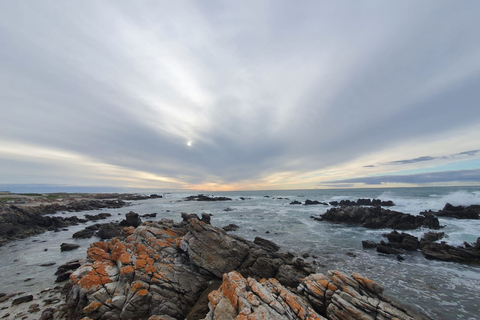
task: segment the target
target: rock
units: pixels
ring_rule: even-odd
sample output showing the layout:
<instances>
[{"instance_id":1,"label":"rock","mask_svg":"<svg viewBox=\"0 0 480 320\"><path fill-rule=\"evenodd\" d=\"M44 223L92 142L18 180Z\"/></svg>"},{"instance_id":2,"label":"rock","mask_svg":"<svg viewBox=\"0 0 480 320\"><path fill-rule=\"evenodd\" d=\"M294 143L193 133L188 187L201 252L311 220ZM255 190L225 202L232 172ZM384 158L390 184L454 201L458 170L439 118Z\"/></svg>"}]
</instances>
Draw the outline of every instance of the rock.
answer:
<instances>
[{"instance_id":1,"label":"rock","mask_svg":"<svg viewBox=\"0 0 480 320\"><path fill-rule=\"evenodd\" d=\"M65 251L71 251L76 249L80 247L80 245L68 243L62 243L60 246L62 252Z\"/></svg>"},{"instance_id":2,"label":"rock","mask_svg":"<svg viewBox=\"0 0 480 320\"><path fill-rule=\"evenodd\" d=\"M480 205L473 205L465 207L466 206L454 206L447 202L443 209L438 212L434 213L437 217L450 217L460 219L476 219L476 220L480 219Z\"/></svg>"},{"instance_id":3,"label":"rock","mask_svg":"<svg viewBox=\"0 0 480 320\"><path fill-rule=\"evenodd\" d=\"M227 197L212 197L201 194L198 194L200 195L186 197L184 200L187 201L232 201L232 199Z\"/></svg>"},{"instance_id":4,"label":"rock","mask_svg":"<svg viewBox=\"0 0 480 320\"><path fill-rule=\"evenodd\" d=\"M329 202L330 205L335 206L387 206L392 206L396 205L391 200L385 201L383 201L379 199L358 199L357 201L345 200L341 200L340 202L336 201Z\"/></svg>"},{"instance_id":5,"label":"rock","mask_svg":"<svg viewBox=\"0 0 480 320\"><path fill-rule=\"evenodd\" d=\"M365 248L376 248L378 244L373 241L368 240L364 240L363 242L362 240L362 247Z\"/></svg>"},{"instance_id":6,"label":"rock","mask_svg":"<svg viewBox=\"0 0 480 320\"><path fill-rule=\"evenodd\" d=\"M381 228L389 228L402 230L415 229L426 225L424 224L426 217L420 215L416 216L395 211L384 209L380 207L367 207L347 206L349 207L332 208L318 218L317 219L328 221L362 225L367 228L372 228L376 229ZM438 223L437 218L435 218Z\"/></svg>"},{"instance_id":7,"label":"rock","mask_svg":"<svg viewBox=\"0 0 480 320\"><path fill-rule=\"evenodd\" d=\"M442 261L453 262L476 265L480 265L480 251L474 247L468 247L468 248L460 246L456 247L449 245L444 242L440 243L432 242L425 242L422 248L422 252L427 259L440 260Z\"/></svg>"},{"instance_id":8,"label":"rock","mask_svg":"<svg viewBox=\"0 0 480 320\"><path fill-rule=\"evenodd\" d=\"M432 231L425 233L420 241L420 243L419 247L422 248L427 244L433 242L443 239L443 238L445 235L445 233L443 232L435 232Z\"/></svg>"},{"instance_id":9,"label":"rock","mask_svg":"<svg viewBox=\"0 0 480 320\"><path fill-rule=\"evenodd\" d=\"M278 245L271 241L260 237L256 237L254 240L254 243L270 251L275 252L279 250L280 248Z\"/></svg>"},{"instance_id":10,"label":"rock","mask_svg":"<svg viewBox=\"0 0 480 320\"><path fill-rule=\"evenodd\" d=\"M240 227L238 225L234 224L229 224L229 225L222 227L222 229L228 232L229 231L235 231L239 229Z\"/></svg>"},{"instance_id":11,"label":"rock","mask_svg":"<svg viewBox=\"0 0 480 320\"><path fill-rule=\"evenodd\" d=\"M13 300L12 302L12 306L21 304L27 302L29 302L33 300L33 295L29 295L21 297L20 297Z\"/></svg>"},{"instance_id":12,"label":"rock","mask_svg":"<svg viewBox=\"0 0 480 320\"><path fill-rule=\"evenodd\" d=\"M290 205L298 205L303 204L299 201L295 200L291 202L290 201Z\"/></svg>"},{"instance_id":13,"label":"rock","mask_svg":"<svg viewBox=\"0 0 480 320\"><path fill-rule=\"evenodd\" d=\"M236 272L231 272L223 276L223 284L219 289L211 292L208 297L210 311L203 320L224 319L274 319L278 320L297 319L307 320L340 319L350 320L359 319L427 319L429 318L387 298L382 295L383 289L378 283L354 273L350 277L338 271L329 271L327 276L320 274L313 274L305 277L295 291L284 286L275 279L264 279L259 282L252 278L245 279L242 275Z\"/></svg>"},{"instance_id":14,"label":"rock","mask_svg":"<svg viewBox=\"0 0 480 320\"><path fill-rule=\"evenodd\" d=\"M52 262L48 263L40 264L40 266L45 267L47 267L52 266L56 264L55 262Z\"/></svg>"},{"instance_id":15,"label":"rock","mask_svg":"<svg viewBox=\"0 0 480 320\"><path fill-rule=\"evenodd\" d=\"M41 318L40 316L39 320L53 320L54 318L54 309L52 308L46 308L42 313Z\"/></svg>"},{"instance_id":16,"label":"rock","mask_svg":"<svg viewBox=\"0 0 480 320\"><path fill-rule=\"evenodd\" d=\"M211 224L211 214L203 213L200 215L202 216L200 220L201 221L202 221L208 224Z\"/></svg>"},{"instance_id":17,"label":"rock","mask_svg":"<svg viewBox=\"0 0 480 320\"><path fill-rule=\"evenodd\" d=\"M320 202L316 200L311 200L307 199L304 204L305 205L328 205L328 204L324 202Z\"/></svg>"},{"instance_id":18,"label":"rock","mask_svg":"<svg viewBox=\"0 0 480 320\"><path fill-rule=\"evenodd\" d=\"M377 252L387 254L392 254L397 255L403 253L403 251L387 246L383 245L378 245L376 248Z\"/></svg>"},{"instance_id":19,"label":"rock","mask_svg":"<svg viewBox=\"0 0 480 320\"><path fill-rule=\"evenodd\" d=\"M108 239L110 239L116 237L121 236L121 227L113 224L102 224L96 234L96 236L103 240Z\"/></svg>"},{"instance_id":20,"label":"rock","mask_svg":"<svg viewBox=\"0 0 480 320\"><path fill-rule=\"evenodd\" d=\"M120 224L120 226L124 227L128 227L130 226L134 227L138 227L142 222L138 214L132 211L131 211L125 215L126 219L121 221Z\"/></svg>"},{"instance_id":21,"label":"rock","mask_svg":"<svg viewBox=\"0 0 480 320\"><path fill-rule=\"evenodd\" d=\"M150 214L144 214L140 216L143 218L155 218L157 215L157 213L152 213Z\"/></svg>"},{"instance_id":22,"label":"rock","mask_svg":"<svg viewBox=\"0 0 480 320\"><path fill-rule=\"evenodd\" d=\"M259 277L272 277L276 276L297 285L302 277L308 275L305 269L312 269L309 264L303 263L301 268L286 260L280 255L239 237L230 236L223 231L193 217L185 216L187 220L178 224L166 219L156 222L147 222L141 225L122 241L116 238L106 242L97 242L91 245L87 252L88 258L70 277L74 284L68 296L63 318L68 319L77 319L88 316L93 319L107 317L126 319L142 317L166 315L183 319L207 287L209 282L221 278L223 274L235 270L247 276Z\"/></svg>"},{"instance_id":23,"label":"rock","mask_svg":"<svg viewBox=\"0 0 480 320\"><path fill-rule=\"evenodd\" d=\"M106 219L112 215L109 213L100 213L96 215L90 215L86 214L85 217L87 220L91 221L95 221L103 219Z\"/></svg>"}]
</instances>

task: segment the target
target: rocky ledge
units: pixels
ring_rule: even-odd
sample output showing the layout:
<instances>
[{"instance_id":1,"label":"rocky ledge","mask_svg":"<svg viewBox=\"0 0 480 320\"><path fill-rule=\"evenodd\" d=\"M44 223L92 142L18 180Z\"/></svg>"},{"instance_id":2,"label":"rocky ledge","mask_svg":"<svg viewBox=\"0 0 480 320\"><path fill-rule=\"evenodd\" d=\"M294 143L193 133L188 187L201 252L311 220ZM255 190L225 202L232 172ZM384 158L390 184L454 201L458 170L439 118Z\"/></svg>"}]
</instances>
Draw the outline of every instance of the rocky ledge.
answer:
<instances>
[{"instance_id":1,"label":"rocky ledge","mask_svg":"<svg viewBox=\"0 0 480 320\"><path fill-rule=\"evenodd\" d=\"M123 230L129 235L122 241L116 238L107 242L94 242L88 250L86 261L71 274L72 286L67 296L66 303L55 311L50 319L148 319L152 320L185 319L334 319L426 319L428 318L396 303L382 295L383 289L379 284L355 274L348 276L336 271L329 272L327 276L315 273L314 266L292 255L277 252L278 248L266 239L255 240L255 243L228 234L193 215L183 215L184 221L177 223L165 219L158 222L145 222L137 228L128 227Z\"/></svg>"},{"instance_id":2,"label":"rocky ledge","mask_svg":"<svg viewBox=\"0 0 480 320\"><path fill-rule=\"evenodd\" d=\"M419 215L416 216L386 209L384 209L378 206L371 207L345 206L338 208L332 208L328 210L324 214L319 217L312 216L313 219L322 221L323 220L327 221L362 225L363 227L376 229L383 228L388 228L402 230L407 230L416 229L420 227L425 227L439 230L440 226L438 219L431 214Z\"/></svg>"}]
</instances>

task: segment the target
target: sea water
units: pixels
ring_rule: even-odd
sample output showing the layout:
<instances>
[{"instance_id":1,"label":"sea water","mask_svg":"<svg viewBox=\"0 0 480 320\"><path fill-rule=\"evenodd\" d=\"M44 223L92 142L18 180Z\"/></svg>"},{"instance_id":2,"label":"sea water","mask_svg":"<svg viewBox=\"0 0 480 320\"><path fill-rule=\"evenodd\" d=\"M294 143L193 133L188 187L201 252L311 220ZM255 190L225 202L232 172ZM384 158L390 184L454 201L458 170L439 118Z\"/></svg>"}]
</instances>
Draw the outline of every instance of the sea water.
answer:
<instances>
[{"instance_id":1,"label":"sea water","mask_svg":"<svg viewBox=\"0 0 480 320\"><path fill-rule=\"evenodd\" d=\"M132 211L142 214L157 212L157 217L149 220L172 219L179 222L181 212L201 214L203 212L212 214L212 225L220 227L233 223L241 227L233 233L252 241L258 236L271 240L280 245L282 251L288 251L301 256L305 253L310 254L309 261L315 260L319 272L325 272L330 269L337 269L347 273L357 272L382 284L386 294L406 304L411 305L435 319L480 319L480 268L454 263L426 260L420 252L407 253L404 261L400 262L393 256L379 254L374 250L362 249L361 240L381 241L383 233L389 233L391 229L374 230L356 226L312 220L311 216L321 215L332 206L321 205L289 205L294 200L303 202L307 199L325 202L364 198L390 200L396 203L392 210L415 214L427 210L440 210L448 202L454 205L480 204L480 187L438 187L432 188L357 189L331 190L255 191L204 193L209 195L231 197L232 201L207 202L183 201L185 197L196 193L174 193L164 194L164 198L133 201L130 207L74 213L57 212L58 216L79 216L108 212L113 215L108 219L70 227L66 231L48 232L25 239L11 242L0 248L0 273L0 291L9 293L38 291L54 285L56 267L68 261L85 257L89 244L99 239L71 239L72 234L91 224L122 220L127 212ZM439 222L446 227L442 231L447 234L446 242L453 245L461 245L464 241L475 242L480 235L480 220L463 220L443 218ZM68 252L60 252L61 242L78 243L81 248ZM421 228L407 232L419 237L429 230ZM55 266L43 267L39 265L54 262Z\"/></svg>"}]
</instances>

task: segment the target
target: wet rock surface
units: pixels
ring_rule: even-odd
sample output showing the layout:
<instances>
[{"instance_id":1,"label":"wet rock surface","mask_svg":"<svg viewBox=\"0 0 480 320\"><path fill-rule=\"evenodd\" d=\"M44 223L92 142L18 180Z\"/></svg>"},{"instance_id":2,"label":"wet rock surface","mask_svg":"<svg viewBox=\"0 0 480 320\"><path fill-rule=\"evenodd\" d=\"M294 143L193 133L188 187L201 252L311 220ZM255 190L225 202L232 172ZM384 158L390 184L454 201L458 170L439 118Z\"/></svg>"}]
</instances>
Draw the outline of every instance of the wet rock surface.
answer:
<instances>
[{"instance_id":1,"label":"wet rock surface","mask_svg":"<svg viewBox=\"0 0 480 320\"><path fill-rule=\"evenodd\" d=\"M66 305L53 312L54 319L80 319L84 317L91 319L183 319L189 315L188 319L198 318L213 319L234 319L240 316L251 319L255 316L269 319L358 319L358 315L383 314L385 318L396 316L402 319L423 319L381 296L381 286L357 275L350 277L335 272L327 276L314 274L315 268L304 260L287 254L278 253L270 241L263 239L252 242L232 235L201 220L195 215L183 215L184 221L178 223L165 219L158 222L146 222L137 228L129 227L123 230L128 235L123 241L116 238L106 242L95 242L88 248L86 261L71 274L72 285L67 296ZM223 280L220 290L211 291L213 282Z\"/></svg>"},{"instance_id":2,"label":"wet rock surface","mask_svg":"<svg viewBox=\"0 0 480 320\"><path fill-rule=\"evenodd\" d=\"M427 217L427 216L418 215L416 216L386 209L377 206L372 207L345 206L347 207L333 208L327 210L327 212L319 217L311 217L316 220L362 225L363 227L376 229L383 228L388 228L402 230L407 230L416 229L423 226L430 228L440 228L440 226L437 218L432 215Z\"/></svg>"},{"instance_id":3,"label":"wet rock surface","mask_svg":"<svg viewBox=\"0 0 480 320\"><path fill-rule=\"evenodd\" d=\"M427 212L433 214L438 217L450 217L460 219L473 219L477 220L480 219L480 205L460 206L454 206L447 202L443 209L437 212L431 212L433 211ZM421 213L424 214L426 213Z\"/></svg>"}]
</instances>

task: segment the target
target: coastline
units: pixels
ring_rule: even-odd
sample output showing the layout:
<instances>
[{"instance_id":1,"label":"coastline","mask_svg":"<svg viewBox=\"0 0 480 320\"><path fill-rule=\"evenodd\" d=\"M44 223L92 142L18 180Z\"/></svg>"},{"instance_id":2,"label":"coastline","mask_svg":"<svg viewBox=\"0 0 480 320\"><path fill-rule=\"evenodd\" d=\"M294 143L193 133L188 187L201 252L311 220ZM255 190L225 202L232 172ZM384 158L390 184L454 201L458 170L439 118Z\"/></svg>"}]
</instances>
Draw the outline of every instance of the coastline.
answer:
<instances>
[{"instance_id":1,"label":"coastline","mask_svg":"<svg viewBox=\"0 0 480 320\"><path fill-rule=\"evenodd\" d=\"M227 212L223 215L228 216L239 215L238 209L234 209L236 208L244 203L246 203L242 200L236 199L235 198L233 202L219 202L215 204L210 204L208 205L213 205L219 208L221 207L225 208L232 207L233 209L234 210L229 213ZM206 203L180 203L176 202L177 200L172 199L172 200L168 200L168 203L171 201L171 205L169 204L167 208L174 208L174 207L179 205L179 204L191 206L196 206L205 208ZM281 202L285 203L285 207L288 204L287 201L276 199L272 199L275 197L270 197L272 198L266 198L262 201L272 201L270 202L276 201L280 203ZM162 202L156 202L153 200L147 200L143 202L141 201L138 203L167 203L166 199L161 201ZM273 232L274 229L275 231L275 226L271 224L270 229L271 230L272 230L271 236L267 235L268 236L272 238L280 236L280 235L276 236ZM241 228L240 230L240 234L244 233L246 231L244 225L240 224ZM352 257L350 257L346 260L350 262L354 262L359 259ZM315 210L319 210L316 208L310 208L302 207L302 210L311 210L309 211ZM340 230L346 226L330 226L330 228L337 228ZM216 219L220 218L220 214L216 214L211 218ZM381 277L376 279L381 283L383 283ZM216 220L216 225L218 225L219 220ZM163 210L165 215L167 214L166 210ZM135 205L134 207L128 209L128 210L133 209L135 209ZM282 248L284 246L281 242L280 244ZM411 259L413 256L410 258L407 254L407 258ZM389 289L388 285L385 289ZM289 210L289 207L284 208ZM356 255L358 255L358 252L355 252ZM145 214L145 211L141 212ZM114 212L114 210L111 211ZM162 214L161 211L160 214ZM308 249L307 252L309 251Z\"/></svg>"}]
</instances>

